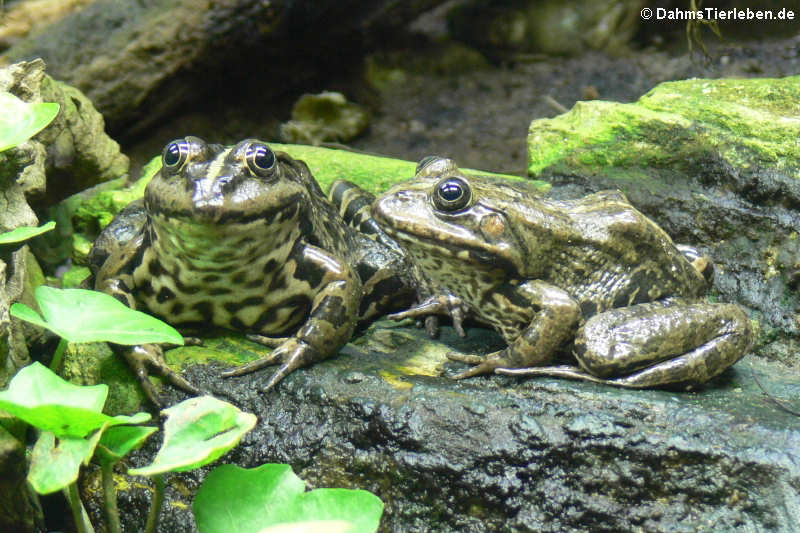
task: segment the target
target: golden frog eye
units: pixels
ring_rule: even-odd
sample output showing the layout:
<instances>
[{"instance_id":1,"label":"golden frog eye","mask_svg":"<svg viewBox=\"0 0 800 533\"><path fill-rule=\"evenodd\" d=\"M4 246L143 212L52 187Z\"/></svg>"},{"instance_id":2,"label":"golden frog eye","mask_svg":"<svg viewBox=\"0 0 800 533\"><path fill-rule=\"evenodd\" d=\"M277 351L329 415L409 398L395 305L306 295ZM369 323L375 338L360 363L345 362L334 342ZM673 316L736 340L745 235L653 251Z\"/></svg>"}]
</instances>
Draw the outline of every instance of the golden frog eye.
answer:
<instances>
[{"instance_id":1,"label":"golden frog eye","mask_svg":"<svg viewBox=\"0 0 800 533\"><path fill-rule=\"evenodd\" d=\"M189 142L185 139L178 139L166 145L162 153L162 161L163 169L171 173L177 173L182 169L186 162L190 153L190 149Z\"/></svg>"},{"instance_id":2,"label":"golden frog eye","mask_svg":"<svg viewBox=\"0 0 800 533\"><path fill-rule=\"evenodd\" d=\"M442 211L451 212L460 210L468 206L471 200L471 189L468 183L463 178L457 177L448 177L439 181L434 187L432 200L436 208Z\"/></svg>"},{"instance_id":3,"label":"golden frog eye","mask_svg":"<svg viewBox=\"0 0 800 533\"><path fill-rule=\"evenodd\" d=\"M247 148L245 152L245 160L249 169L257 176L266 177L272 174L275 167L276 159L274 154L268 146L262 143L251 143Z\"/></svg>"}]
</instances>

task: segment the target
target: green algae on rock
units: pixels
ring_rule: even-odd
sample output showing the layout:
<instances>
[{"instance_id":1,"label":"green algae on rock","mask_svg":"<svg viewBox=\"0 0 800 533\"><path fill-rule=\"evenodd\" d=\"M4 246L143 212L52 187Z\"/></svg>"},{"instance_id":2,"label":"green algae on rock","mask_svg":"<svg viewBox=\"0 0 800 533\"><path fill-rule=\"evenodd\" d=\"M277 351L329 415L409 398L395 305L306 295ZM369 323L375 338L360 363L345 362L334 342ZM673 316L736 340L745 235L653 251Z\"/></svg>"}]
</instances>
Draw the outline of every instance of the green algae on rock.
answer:
<instances>
[{"instance_id":1,"label":"green algae on rock","mask_svg":"<svg viewBox=\"0 0 800 533\"><path fill-rule=\"evenodd\" d=\"M694 171L705 156L710 154L721 158L735 168L749 168L756 165L772 167L800 179L800 109L797 104L800 93L800 75L779 79L696 79L662 83L634 103L628 104L600 101L578 102L571 111L555 118L533 120L529 130L529 174L536 177L544 170L581 171L611 175L622 168L629 178L656 176L661 172Z\"/></svg>"}]
</instances>

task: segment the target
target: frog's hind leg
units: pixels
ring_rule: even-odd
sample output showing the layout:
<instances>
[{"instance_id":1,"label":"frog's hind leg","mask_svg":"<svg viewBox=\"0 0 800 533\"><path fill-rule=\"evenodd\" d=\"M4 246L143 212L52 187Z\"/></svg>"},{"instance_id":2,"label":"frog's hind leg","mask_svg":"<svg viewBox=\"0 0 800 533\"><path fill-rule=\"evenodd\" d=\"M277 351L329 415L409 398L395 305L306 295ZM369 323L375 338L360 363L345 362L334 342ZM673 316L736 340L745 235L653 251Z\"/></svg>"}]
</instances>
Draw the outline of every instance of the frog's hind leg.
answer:
<instances>
[{"instance_id":1,"label":"frog's hind leg","mask_svg":"<svg viewBox=\"0 0 800 533\"><path fill-rule=\"evenodd\" d=\"M628 388L645 388L672 385L688 385L704 383L731 366L745 354L751 345L753 334L750 322L740 307L732 304L714 304L710 303L678 304L667 302L653 302L604 312L589 319L577 334L574 354L581 367L568 376L561 370L562 376L600 382ZM541 373L546 369L537 369L534 373Z\"/></svg>"}]
</instances>

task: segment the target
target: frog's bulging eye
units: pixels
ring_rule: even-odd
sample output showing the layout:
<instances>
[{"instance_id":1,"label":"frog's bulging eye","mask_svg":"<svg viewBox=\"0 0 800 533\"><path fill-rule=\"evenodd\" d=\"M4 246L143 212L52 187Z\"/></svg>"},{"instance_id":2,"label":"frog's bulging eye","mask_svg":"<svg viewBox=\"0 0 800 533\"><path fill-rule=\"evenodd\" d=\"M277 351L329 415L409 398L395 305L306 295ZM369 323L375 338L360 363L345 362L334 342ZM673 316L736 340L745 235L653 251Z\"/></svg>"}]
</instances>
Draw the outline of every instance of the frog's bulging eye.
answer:
<instances>
[{"instance_id":1,"label":"frog's bulging eye","mask_svg":"<svg viewBox=\"0 0 800 533\"><path fill-rule=\"evenodd\" d=\"M183 139L170 142L164 149L162 155L162 164L164 169L172 173L175 173L181 170L188 158L190 151L189 143L184 139Z\"/></svg>"},{"instance_id":2,"label":"frog's bulging eye","mask_svg":"<svg viewBox=\"0 0 800 533\"><path fill-rule=\"evenodd\" d=\"M245 159L249 169L258 176L265 177L271 174L275 166L276 159L274 154L270 148L264 144L258 143L252 143L246 148Z\"/></svg>"},{"instance_id":3,"label":"frog's bulging eye","mask_svg":"<svg viewBox=\"0 0 800 533\"><path fill-rule=\"evenodd\" d=\"M438 182L434 188L432 199L435 206L439 210L451 212L462 209L470 203L471 197L471 190L468 183L464 179L457 177L449 177Z\"/></svg>"}]
</instances>

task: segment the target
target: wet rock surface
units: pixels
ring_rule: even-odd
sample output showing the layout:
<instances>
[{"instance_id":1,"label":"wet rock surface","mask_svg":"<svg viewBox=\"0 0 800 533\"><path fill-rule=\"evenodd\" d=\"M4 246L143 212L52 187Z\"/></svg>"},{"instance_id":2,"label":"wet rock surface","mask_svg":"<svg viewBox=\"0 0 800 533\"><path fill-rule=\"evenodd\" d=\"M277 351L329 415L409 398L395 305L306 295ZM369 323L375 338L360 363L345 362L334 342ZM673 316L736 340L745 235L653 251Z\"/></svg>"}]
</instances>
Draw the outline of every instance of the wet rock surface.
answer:
<instances>
[{"instance_id":1,"label":"wet rock surface","mask_svg":"<svg viewBox=\"0 0 800 533\"><path fill-rule=\"evenodd\" d=\"M420 330L382 323L329 361L295 372L270 393L258 393L271 371L225 381L216 376L223 366L215 363L191 367L185 375L211 392L259 416L259 424L223 461L251 467L267 462L288 462L311 487L358 487L373 491L387 504L381 532L424 531L693 531L697 530L790 531L797 524L800 495L800 420L766 401L755 379L779 397L796 398L800 391L800 376L779 375L771 365L748 357L698 392L664 391L633 391L556 379L522 379L493 376L455 382L439 373L451 374L462 367L445 361L448 349L486 353L503 341L489 331L472 328L462 340L447 326L440 341L427 341ZM187 508L205 470L172 476L161 531L194 531ZM148 492L140 488L122 494L119 504L129 523L142 525ZM142 465L155 450L156 442L133 461ZM170 403L180 399L179 392L164 390Z\"/></svg>"}]
</instances>

